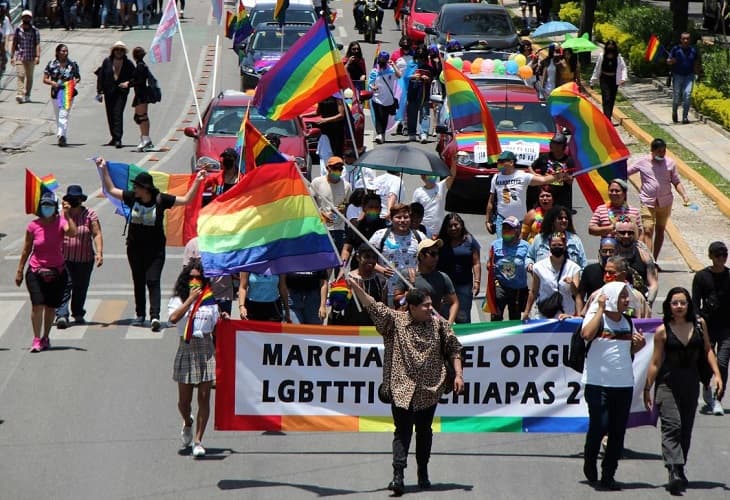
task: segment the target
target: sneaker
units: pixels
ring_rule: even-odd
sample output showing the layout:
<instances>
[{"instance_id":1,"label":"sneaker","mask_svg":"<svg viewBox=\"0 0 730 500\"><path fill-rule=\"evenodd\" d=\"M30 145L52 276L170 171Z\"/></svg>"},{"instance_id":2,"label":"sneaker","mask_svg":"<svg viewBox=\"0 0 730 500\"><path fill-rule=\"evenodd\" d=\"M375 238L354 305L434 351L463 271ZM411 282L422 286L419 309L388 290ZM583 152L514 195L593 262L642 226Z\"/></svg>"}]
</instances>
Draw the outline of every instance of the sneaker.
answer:
<instances>
[{"instance_id":1,"label":"sneaker","mask_svg":"<svg viewBox=\"0 0 730 500\"><path fill-rule=\"evenodd\" d=\"M68 319L65 317L58 317L56 321L56 328L60 330L66 329L68 326Z\"/></svg>"},{"instance_id":2,"label":"sneaker","mask_svg":"<svg viewBox=\"0 0 730 500\"><path fill-rule=\"evenodd\" d=\"M18 103L22 103L24 102L24 98L21 96L16 96L16 102Z\"/></svg>"},{"instance_id":3,"label":"sneaker","mask_svg":"<svg viewBox=\"0 0 730 500\"><path fill-rule=\"evenodd\" d=\"M426 144L427 142L427 134L423 133L420 136L420 141L422 144Z\"/></svg>"},{"instance_id":4,"label":"sneaker","mask_svg":"<svg viewBox=\"0 0 730 500\"><path fill-rule=\"evenodd\" d=\"M724 414L724 410L719 400L715 399L712 409L712 413L717 416L723 416Z\"/></svg>"},{"instance_id":5,"label":"sneaker","mask_svg":"<svg viewBox=\"0 0 730 500\"><path fill-rule=\"evenodd\" d=\"M50 349L51 346L49 337L42 337L40 340L41 350L46 350Z\"/></svg>"},{"instance_id":6,"label":"sneaker","mask_svg":"<svg viewBox=\"0 0 730 500\"><path fill-rule=\"evenodd\" d=\"M131 326L143 326L145 322L145 318L142 316L143 317L138 316L131 322Z\"/></svg>"},{"instance_id":7,"label":"sneaker","mask_svg":"<svg viewBox=\"0 0 730 500\"><path fill-rule=\"evenodd\" d=\"M31 101L31 99L29 95L26 95L24 99L24 103L30 103Z\"/></svg>"},{"instance_id":8,"label":"sneaker","mask_svg":"<svg viewBox=\"0 0 730 500\"><path fill-rule=\"evenodd\" d=\"M161 323L159 319L155 318L151 320L151 330L154 332L159 332L161 328Z\"/></svg>"},{"instance_id":9,"label":"sneaker","mask_svg":"<svg viewBox=\"0 0 730 500\"><path fill-rule=\"evenodd\" d=\"M196 458L205 456L206 452L205 448L203 447L201 443L196 443L193 448L192 455Z\"/></svg>"},{"instance_id":10,"label":"sneaker","mask_svg":"<svg viewBox=\"0 0 730 500\"><path fill-rule=\"evenodd\" d=\"M145 141L140 141L140 143L136 146L135 150L139 152L143 151L143 149L146 143Z\"/></svg>"},{"instance_id":11,"label":"sneaker","mask_svg":"<svg viewBox=\"0 0 730 500\"><path fill-rule=\"evenodd\" d=\"M382 144L384 141L383 134L377 134L375 138L375 142L378 144Z\"/></svg>"},{"instance_id":12,"label":"sneaker","mask_svg":"<svg viewBox=\"0 0 730 500\"><path fill-rule=\"evenodd\" d=\"M67 145L67 141L65 137L66 136L60 136L58 139L58 146L60 147L64 147Z\"/></svg>"},{"instance_id":13,"label":"sneaker","mask_svg":"<svg viewBox=\"0 0 730 500\"><path fill-rule=\"evenodd\" d=\"M679 122L677 112L672 112L672 119L673 123L677 123Z\"/></svg>"},{"instance_id":14,"label":"sneaker","mask_svg":"<svg viewBox=\"0 0 730 500\"><path fill-rule=\"evenodd\" d=\"M683 118L682 120L682 124L689 124L690 122L688 118Z\"/></svg>"},{"instance_id":15,"label":"sneaker","mask_svg":"<svg viewBox=\"0 0 730 500\"><path fill-rule=\"evenodd\" d=\"M149 152L153 150L154 150L155 147L151 141L149 141L145 143L141 150L143 152Z\"/></svg>"},{"instance_id":16,"label":"sneaker","mask_svg":"<svg viewBox=\"0 0 730 500\"><path fill-rule=\"evenodd\" d=\"M179 13L180 15L180 19L184 19L184 11L182 10L181 9Z\"/></svg>"},{"instance_id":17,"label":"sneaker","mask_svg":"<svg viewBox=\"0 0 730 500\"><path fill-rule=\"evenodd\" d=\"M34 337L31 348L30 347L30 352L39 352L42 350L42 346L40 338Z\"/></svg>"},{"instance_id":18,"label":"sneaker","mask_svg":"<svg viewBox=\"0 0 730 500\"><path fill-rule=\"evenodd\" d=\"M184 424L181 431L181 439L183 447L186 448L190 446L193 440L193 432L192 425L188 426Z\"/></svg>"}]
</instances>

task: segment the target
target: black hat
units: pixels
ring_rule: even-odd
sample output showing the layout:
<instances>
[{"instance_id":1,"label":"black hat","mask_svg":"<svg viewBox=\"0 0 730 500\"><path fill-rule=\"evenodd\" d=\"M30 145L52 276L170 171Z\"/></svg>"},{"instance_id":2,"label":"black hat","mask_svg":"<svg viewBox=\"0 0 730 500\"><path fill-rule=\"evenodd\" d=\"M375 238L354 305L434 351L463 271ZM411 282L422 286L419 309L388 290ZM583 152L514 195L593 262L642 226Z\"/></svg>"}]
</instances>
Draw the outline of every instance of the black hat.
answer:
<instances>
[{"instance_id":1,"label":"black hat","mask_svg":"<svg viewBox=\"0 0 730 500\"><path fill-rule=\"evenodd\" d=\"M141 172L132 180L133 184L146 189L153 191L156 189L154 183L153 177L147 172Z\"/></svg>"},{"instance_id":2,"label":"black hat","mask_svg":"<svg viewBox=\"0 0 730 500\"><path fill-rule=\"evenodd\" d=\"M550 142L556 143L559 144L567 144L567 138L564 134L560 133L556 133L551 139Z\"/></svg>"},{"instance_id":3,"label":"black hat","mask_svg":"<svg viewBox=\"0 0 730 500\"><path fill-rule=\"evenodd\" d=\"M235 149L229 147L224 150L220 155L220 157L222 157L227 156L232 158L235 159L239 156L238 155Z\"/></svg>"},{"instance_id":4,"label":"black hat","mask_svg":"<svg viewBox=\"0 0 730 500\"><path fill-rule=\"evenodd\" d=\"M63 201L68 201L73 198L80 199L82 202L88 199L87 195L84 194L81 186L77 185L69 185L67 188L67 194L63 197Z\"/></svg>"},{"instance_id":5,"label":"black hat","mask_svg":"<svg viewBox=\"0 0 730 500\"><path fill-rule=\"evenodd\" d=\"M728 254L728 249L725 243L720 241L715 241L710 244L708 253L712 256L722 254Z\"/></svg>"}]
</instances>

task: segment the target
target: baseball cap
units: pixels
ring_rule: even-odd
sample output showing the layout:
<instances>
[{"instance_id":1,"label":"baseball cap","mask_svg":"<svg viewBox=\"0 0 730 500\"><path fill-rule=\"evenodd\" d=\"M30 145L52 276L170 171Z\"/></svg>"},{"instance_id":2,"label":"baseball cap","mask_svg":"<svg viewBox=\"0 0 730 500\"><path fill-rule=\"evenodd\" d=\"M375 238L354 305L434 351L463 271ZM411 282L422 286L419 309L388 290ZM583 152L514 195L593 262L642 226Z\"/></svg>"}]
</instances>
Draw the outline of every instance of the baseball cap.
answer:
<instances>
[{"instance_id":1,"label":"baseball cap","mask_svg":"<svg viewBox=\"0 0 730 500\"><path fill-rule=\"evenodd\" d=\"M520 229L521 225L520 221L514 216L511 216L504 218L502 222L502 225L507 225L513 228Z\"/></svg>"},{"instance_id":2,"label":"baseball cap","mask_svg":"<svg viewBox=\"0 0 730 500\"><path fill-rule=\"evenodd\" d=\"M21 14L21 18L27 16L32 18L33 16L33 15L32 11L28 10L23 10Z\"/></svg>"},{"instance_id":3,"label":"baseball cap","mask_svg":"<svg viewBox=\"0 0 730 500\"><path fill-rule=\"evenodd\" d=\"M498 156L498 161L516 161L516 157L514 153L510 151L504 151Z\"/></svg>"},{"instance_id":4,"label":"baseball cap","mask_svg":"<svg viewBox=\"0 0 730 500\"><path fill-rule=\"evenodd\" d=\"M41 206L45 205L50 206L55 206L59 203L55 194L51 192L46 192L42 194L39 204Z\"/></svg>"},{"instance_id":5,"label":"baseball cap","mask_svg":"<svg viewBox=\"0 0 730 500\"><path fill-rule=\"evenodd\" d=\"M564 134L560 133L556 133L551 139L550 142L556 143L559 144L566 144L567 142L567 138Z\"/></svg>"},{"instance_id":6,"label":"baseball cap","mask_svg":"<svg viewBox=\"0 0 730 500\"><path fill-rule=\"evenodd\" d=\"M709 249L709 255L714 256L720 254L728 254L728 249L725 243L720 241L715 241L710 244Z\"/></svg>"},{"instance_id":7,"label":"baseball cap","mask_svg":"<svg viewBox=\"0 0 730 500\"><path fill-rule=\"evenodd\" d=\"M338 167L342 169L344 165L344 161L341 157L337 156L332 156L328 159L327 163L327 167Z\"/></svg>"},{"instance_id":8,"label":"baseball cap","mask_svg":"<svg viewBox=\"0 0 730 500\"><path fill-rule=\"evenodd\" d=\"M432 240L434 239L427 238L419 242L417 250L419 253L424 250L435 246L437 249L443 247L443 241L440 239Z\"/></svg>"}]
</instances>

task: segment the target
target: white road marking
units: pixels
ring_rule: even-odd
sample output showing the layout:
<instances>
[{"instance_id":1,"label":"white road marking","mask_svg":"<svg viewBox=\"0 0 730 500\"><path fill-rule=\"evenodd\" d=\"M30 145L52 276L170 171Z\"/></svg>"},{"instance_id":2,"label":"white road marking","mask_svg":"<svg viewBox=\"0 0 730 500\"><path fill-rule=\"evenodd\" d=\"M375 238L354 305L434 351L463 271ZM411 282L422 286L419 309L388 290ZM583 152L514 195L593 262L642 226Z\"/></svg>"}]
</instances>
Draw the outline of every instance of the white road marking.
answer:
<instances>
[{"instance_id":1,"label":"white road marking","mask_svg":"<svg viewBox=\"0 0 730 500\"><path fill-rule=\"evenodd\" d=\"M4 301L0 303L0 317L4 320L3 324L0 324L0 339L10 326L27 301ZM23 296L27 296L26 292Z\"/></svg>"},{"instance_id":2,"label":"white road marking","mask_svg":"<svg viewBox=\"0 0 730 500\"><path fill-rule=\"evenodd\" d=\"M66 330L59 330L58 328L54 328L51 332L50 336L52 341L55 339L68 340L79 340L83 338L87 331L89 326L88 323L84 325L77 325L71 324ZM93 318L98 308L103 301L99 299L87 299L85 306L86 310L86 320L88 321ZM69 319L73 322L73 317Z\"/></svg>"}]
</instances>

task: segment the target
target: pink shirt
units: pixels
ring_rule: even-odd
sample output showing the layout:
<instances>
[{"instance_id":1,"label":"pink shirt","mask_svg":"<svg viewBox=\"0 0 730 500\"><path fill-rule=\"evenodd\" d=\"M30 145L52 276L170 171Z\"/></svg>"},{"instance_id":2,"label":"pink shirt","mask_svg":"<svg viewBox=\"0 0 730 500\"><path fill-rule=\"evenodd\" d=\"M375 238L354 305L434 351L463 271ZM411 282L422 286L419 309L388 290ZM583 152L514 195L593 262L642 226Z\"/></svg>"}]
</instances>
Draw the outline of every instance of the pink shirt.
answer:
<instances>
[{"instance_id":1,"label":"pink shirt","mask_svg":"<svg viewBox=\"0 0 730 500\"><path fill-rule=\"evenodd\" d=\"M75 223L77 229L75 237L64 237L64 249L63 251L65 260L73 262L90 262L94 260L93 236L91 229L92 222L98 222L98 217L94 210L85 207L77 214L72 214L72 219Z\"/></svg>"},{"instance_id":2,"label":"pink shirt","mask_svg":"<svg viewBox=\"0 0 730 500\"><path fill-rule=\"evenodd\" d=\"M44 222L40 219L36 219L29 223L26 230L32 235L32 250L29 263L31 271L36 271L41 268L49 268L62 269L64 266L63 245L64 235L64 229L67 225L67 221L64 217L59 215L48 222Z\"/></svg>"},{"instance_id":3,"label":"pink shirt","mask_svg":"<svg viewBox=\"0 0 730 500\"><path fill-rule=\"evenodd\" d=\"M652 155L647 155L628 167L628 175L632 175L637 172L640 174L641 181L640 200L643 205L653 208L671 206L673 201L672 186L680 183L680 179L677 172L675 161L667 157L660 161L653 160Z\"/></svg>"},{"instance_id":4,"label":"pink shirt","mask_svg":"<svg viewBox=\"0 0 730 500\"><path fill-rule=\"evenodd\" d=\"M639 232L643 232L643 227L639 211L637 208L626 205L618 208L613 207L609 207L609 204L602 204L597 207L592 216L589 225L596 225L600 227L613 226L619 216L626 215L630 217L632 221L636 224Z\"/></svg>"}]
</instances>

